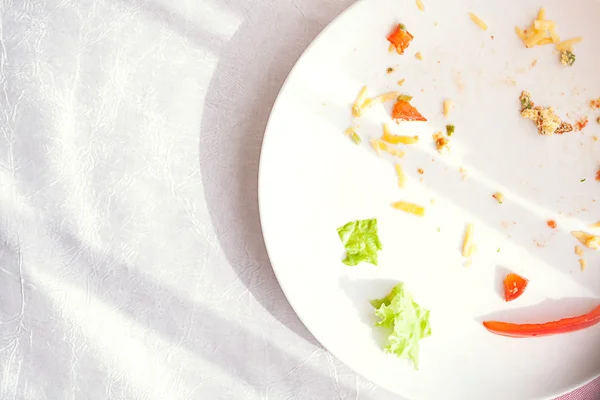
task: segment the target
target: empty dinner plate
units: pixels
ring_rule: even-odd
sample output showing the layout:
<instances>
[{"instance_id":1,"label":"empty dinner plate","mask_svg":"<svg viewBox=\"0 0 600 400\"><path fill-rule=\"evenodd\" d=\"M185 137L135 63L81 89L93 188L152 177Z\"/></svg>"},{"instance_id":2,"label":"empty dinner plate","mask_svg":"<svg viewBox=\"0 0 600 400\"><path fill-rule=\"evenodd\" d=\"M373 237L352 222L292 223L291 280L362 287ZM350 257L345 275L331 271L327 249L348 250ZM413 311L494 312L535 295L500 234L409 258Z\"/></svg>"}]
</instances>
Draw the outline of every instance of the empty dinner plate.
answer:
<instances>
[{"instance_id":1,"label":"empty dinner plate","mask_svg":"<svg viewBox=\"0 0 600 400\"><path fill-rule=\"evenodd\" d=\"M520 338L491 333L482 321L540 324L586 314L600 304L600 258L595 250L600 216L600 183L596 178L600 161L600 113L594 100L600 98L600 55L594 42L600 35L600 1L505 2L482 0L362 0L343 13L320 34L297 63L280 92L268 123L261 157L259 191L261 220L268 252L281 287L302 321L322 345L355 371L379 385L410 400L493 399L551 399L600 376L600 324L572 332L573 321L559 322L567 332L548 336L550 326L512 328ZM389 308L392 322L383 327L374 326L381 319L370 300L383 298L399 283L406 290L405 309ZM509 272L529 280L520 297L507 303L503 281ZM405 354L418 348L418 368ZM388 39L402 23L400 37ZM519 101L525 90L531 97ZM337 229L357 220L340 233ZM387 141L381 139L387 125Z\"/></svg>"}]
</instances>

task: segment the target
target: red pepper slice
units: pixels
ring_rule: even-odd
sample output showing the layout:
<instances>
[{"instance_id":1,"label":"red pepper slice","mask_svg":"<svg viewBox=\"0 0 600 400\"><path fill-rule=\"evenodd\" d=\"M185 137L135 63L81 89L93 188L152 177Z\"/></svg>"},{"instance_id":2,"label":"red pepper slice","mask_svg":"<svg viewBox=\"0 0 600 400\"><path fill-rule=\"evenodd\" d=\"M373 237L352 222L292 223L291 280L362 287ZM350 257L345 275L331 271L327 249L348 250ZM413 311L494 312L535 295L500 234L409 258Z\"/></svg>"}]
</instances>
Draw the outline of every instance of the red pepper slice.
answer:
<instances>
[{"instance_id":1,"label":"red pepper slice","mask_svg":"<svg viewBox=\"0 0 600 400\"><path fill-rule=\"evenodd\" d=\"M575 317L567 318L555 321L538 324L519 324L495 321L486 321L482 323L490 332L504 336L522 338L526 337L545 336L571 332L583 329L594 325L600 323L600 305L588 313Z\"/></svg>"},{"instance_id":2,"label":"red pepper slice","mask_svg":"<svg viewBox=\"0 0 600 400\"><path fill-rule=\"evenodd\" d=\"M505 297L505 301L508 302L514 300L522 295L528 284L528 280L514 273L511 273L506 276L504 281Z\"/></svg>"},{"instance_id":3,"label":"red pepper slice","mask_svg":"<svg viewBox=\"0 0 600 400\"><path fill-rule=\"evenodd\" d=\"M404 29L402 24L399 24L395 30L387 37L387 40L395 46L399 54L403 54L406 49L410 44L413 39L413 35L412 35Z\"/></svg>"},{"instance_id":4,"label":"red pepper slice","mask_svg":"<svg viewBox=\"0 0 600 400\"><path fill-rule=\"evenodd\" d=\"M408 102L404 100L398 100L394 106L392 113L392 118L397 121L427 121L417 110L417 109Z\"/></svg>"}]
</instances>

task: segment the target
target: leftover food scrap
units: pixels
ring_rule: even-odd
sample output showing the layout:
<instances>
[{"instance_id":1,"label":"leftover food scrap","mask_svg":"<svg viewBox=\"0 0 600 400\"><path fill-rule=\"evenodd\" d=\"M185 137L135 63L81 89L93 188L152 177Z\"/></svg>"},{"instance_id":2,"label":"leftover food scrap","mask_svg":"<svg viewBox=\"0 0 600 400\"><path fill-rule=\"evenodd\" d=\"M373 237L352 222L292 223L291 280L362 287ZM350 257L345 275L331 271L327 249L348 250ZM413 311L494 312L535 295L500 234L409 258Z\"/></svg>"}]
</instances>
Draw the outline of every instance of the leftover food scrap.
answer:
<instances>
[{"instance_id":1,"label":"leftover food scrap","mask_svg":"<svg viewBox=\"0 0 600 400\"><path fill-rule=\"evenodd\" d=\"M355 144L359 144L361 143L361 139L357 132L356 132L354 128L350 127L352 128L348 128L345 132L345 135L349 136L353 141Z\"/></svg>"},{"instance_id":2,"label":"leftover food scrap","mask_svg":"<svg viewBox=\"0 0 600 400\"><path fill-rule=\"evenodd\" d=\"M338 234L345 248L346 253L346 257L342 262L349 266L355 266L360 263L364 262L376 265L378 264L378 254L383 248L378 236L377 219L368 219L366 220L359 220L350 222L337 229Z\"/></svg>"},{"instance_id":3,"label":"leftover food scrap","mask_svg":"<svg viewBox=\"0 0 600 400\"><path fill-rule=\"evenodd\" d=\"M398 54L404 54L404 52L408 47L412 41L414 37L406 30L406 26L403 24L398 24L394 30L387 38L387 39L395 48Z\"/></svg>"},{"instance_id":4,"label":"leftover food scrap","mask_svg":"<svg viewBox=\"0 0 600 400\"><path fill-rule=\"evenodd\" d=\"M402 201L392 203L392 207L396 209L400 210L419 216L424 216L425 214L425 208L421 206L415 204Z\"/></svg>"},{"instance_id":5,"label":"leftover food scrap","mask_svg":"<svg viewBox=\"0 0 600 400\"><path fill-rule=\"evenodd\" d=\"M405 121L427 121L427 119L420 114L416 108L412 106L409 102L411 100L404 97L397 97L397 101L394 106L392 112L392 117L396 122Z\"/></svg>"},{"instance_id":6,"label":"leftover food scrap","mask_svg":"<svg viewBox=\"0 0 600 400\"><path fill-rule=\"evenodd\" d=\"M561 63L566 66L572 66L577 58L573 52L573 46L583 40L583 38L578 37L562 41L556 30L556 21L546 19L546 12L544 8L540 8L536 18L528 28L524 30L515 26L515 31L526 47L530 48L535 46L554 45L560 56Z\"/></svg>"},{"instance_id":7,"label":"leftover food scrap","mask_svg":"<svg viewBox=\"0 0 600 400\"><path fill-rule=\"evenodd\" d=\"M496 321L486 321L482 324L491 332L503 336L523 338L528 337L545 336L571 332L583 329L594 325L600 322L600 305L588 313L575 317L565 318L560 320L536 324L520 324Z\"/></svg>"},{"instance_id":8,"label":"leftover food scrap","mask_svg":"<svg viewBox=\"0 0 600 400\"><path fill-rule=\"evenodd\" d=\"M510 273L505 277L504 281L505 301L508 302L512 301L521 296L525 290L527 286L529 281L525 278L519 275L514 273Z\"/></svg>"},{"instance_id":9,"label":"leftover food scrap","mask_svg":"<svg viewBox=\"0 0 600 400\"><path fill-rule=\"evenodd\" d=\"M570 124L562 121L555 113L552 107L544 108L535 105L531 99L531 95L527 91L523 91L520 96L521 110L521 115L526 118L531 119L536 125L539 134L542 135L550 136L554 134L564 134L562 133L573 131L573 126Z\"/></svg>"},{"instance_id":10,"label":"leftover food scrap","mask_svg":"<svg viewBox=\"0 0 600 400\"><path fill-rule=\"evenodd\" d=\"M441 132L437 132L432 136L437 150L442 154L444 154L448 152L450 147L449 139L445 137L444 136Z\"/></svg>"},{"instance_id":11,"label":"leftover food scrap","mask_svg":"<svg viewBox=\"0 0 600 400\"><path fill-rule=\"evenodd\" d=\"M387 296L381 299L371 301L372 306L376 309L375 314L377 318L376 326L388 329L390 333L387 339L387 344L384 349L386 353L394 354L400 358L406 358L411 360L415 369L418 369L419 343L420 340L430 336L432 332L429 320L430 316L430 312L415 302L412 295L406 289L404 283L398 283Z\"/></svg>"},{"instance_id":12,"label":"leftover food scrap","mask_svg":"<svg viewBox=\"0 0 600 400\"><path fill-rule=\"evenodd\" d=\"M488 27L486 23L479 17L473 13L471 12L468 13L468 14L471 20L480 28L485 31L486 29L487 31Z\"/></svg>"}]
</instances>

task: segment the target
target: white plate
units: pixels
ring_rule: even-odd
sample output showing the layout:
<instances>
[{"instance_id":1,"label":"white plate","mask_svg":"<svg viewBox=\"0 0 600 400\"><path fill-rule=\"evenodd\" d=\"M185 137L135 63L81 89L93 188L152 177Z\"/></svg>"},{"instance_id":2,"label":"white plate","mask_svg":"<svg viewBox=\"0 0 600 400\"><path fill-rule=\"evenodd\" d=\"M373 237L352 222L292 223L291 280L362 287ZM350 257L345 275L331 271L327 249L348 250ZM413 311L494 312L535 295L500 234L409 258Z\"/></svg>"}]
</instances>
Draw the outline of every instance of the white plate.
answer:
<instances>
[{"instance_id":1,"label":"white plate","mask_svg":"<svg viewBox=\"0 0 600 400\"><path fill-rule=\"evenodd\" d=\"M268 125L261 158L259 193L263 232L274 270L291 305L314 336L339 359L370 380L408 399L547 399L568 391L600 375L600 325L576 333L532 339L514 339L493 335L482 328L481 319L490 318L541 322L586 312L600 302L600 256L586 249L587 270L580 271L570 231L600 219L600 183L594 179L600 157L600 144L592 140L600 131L587 101L600 96L600 58L595 41L600 35L600 2L547 0L548 18L556 20L562 38L584 35L585 41L576 46L577 61L572 68L562 67L551 45L526 50L513 31L516 24L525 28L537 14L538 1L525 1L508 6L506 2L479 0L425 0L426 12L419 12L413 0L362 0L340 16L318 37L298 62L281 91ZM374 315L368 300L384 296L397 281L404 281L419 303L431 310L432 337L421 341L420 371L413 370L409 362L383 353L380 343L382 333L373 328ZM363 85L368 85L371 96L395 89L414 96L413 103L430 122L393 125L395 133L420 134L421 143L407 147L402 163L410 179L405 190L398 189L392 158L377 157L367 139L381 136L381 124L389 121L391 104L374 108L357 121L364 142L358 147L342 132L352 124L350 106ZM377 217L383 246L378 267L365 264L350 268L341 263L344 251L335 229L349 221ZM531 122L520 117L518 95L528 89L537 105L551 105L570 122L587 115L591 121L585 130L551 137L539 136ZM500 296L501 281L507 269L529 277L530 286L522 297L507 305ZM386 35L397 22L403 22L416 37L404 57L387 51ZM478 252L471 267L464 267L460 249L466 222L474 222ZM430 140L432 133L443 128L448 121L457 125L450 154L440 157ZM427 206L427 217L420 218L391 209L390 202L406 199ZM440 112L444 98L454 99L455 108L447 121ZM484 33L466 15L472 10L490 25ZM507 197L501 206L491 196L498 190ZM546 219L557 220L558 230L547 228ZM461 180L460 166L468 170L467 180ZM418 50L424 55L421 62L413 56ZM387 67L395 67L395 73L387 75ZM395 82L406 79L402 89Z\"/></svg>"}]
</instances>

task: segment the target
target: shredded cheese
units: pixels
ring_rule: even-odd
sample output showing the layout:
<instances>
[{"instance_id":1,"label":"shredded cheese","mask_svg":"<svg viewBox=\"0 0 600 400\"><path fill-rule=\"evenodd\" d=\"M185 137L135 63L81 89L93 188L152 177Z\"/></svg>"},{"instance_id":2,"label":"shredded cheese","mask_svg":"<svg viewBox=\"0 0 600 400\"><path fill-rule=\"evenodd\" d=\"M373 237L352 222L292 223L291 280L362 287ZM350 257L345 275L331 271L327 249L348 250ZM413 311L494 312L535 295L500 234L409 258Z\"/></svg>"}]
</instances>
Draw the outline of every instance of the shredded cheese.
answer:
<instances>
[{"instance_id":1,"label":"shredded cheese","mask_svg":"<svg viewBox=\"0 0 600 400\"><path fill-rule=\"evenodd\" d=\"M405 153L403 151L396 149L392 148L386 143L380 140L376 139L371 139L370 142L372 146L379 156L380 154L381 156L381 151L387 152L388 153L394 156L400 157L404 157Z\"/></svg>"},{"instance_id":2,"label":"shredded cheese","mask_svg":"<svg viewBox=\"0 0 600 400\"><path fill-rule=\"evenodd\" d=\"M423 60L423 57L421 52L417 52L415 55L416 58L420 60Z\"/></svg>"},{"instance_id":3,"label":"shredded cheese","mask_svg":"<svg viewBox=\"0 0 600 400\"><path fill-rule=\"evenodd\" d=\"M557 44L556 49L559 51L572 51L574 45L582 41L584 39L581 37L577 37L575 38L569 39Z\"/></svg>"},{"instance_id":4,"label":"shredded cheese","mask_svg":"<svg viewBox=\"0 0 600 400\"><path fill-rule=\"evenodd\" d=\"M576 245L575 248L575 254L579 256L583 256L584 255L584 251L583 250L580 246Z\"/></svg>"},{"instance_id":5,"label":"shredded cheese","mask_svg":"<svg viewBox=\"0 0 600 400\"><path fill-rule=\"evenodd\" d=\"M384 103L395 99L399 96L399 92L390 92L375 97L373 98L367 98L364 102L360 107L361 108L361 112L371 107L376 104L380 103Z\"/></svg>"},{"instance_id":6,"label":"shredded cheese","mask_svg":"<svg viewBox=\"0 0 600 400\"><path fill-rule=\"evenodd\" d=\"M555 21L547 20L534 20L534 27L539 31L545 31L555 27L556 25Z\"/></svg>"},{"instance_id":7,"label":"shredded cheese","mask_svg":"<svg viewBox=\"0 0 600 400\"><path fill-rule=\"evenodd\" d=\"M424 216L425 212L425 211L424 207L415 204L402 201L392 203L392 207L396 209L404 211L408 213L411 213L418 216Z\"/></svg>"},{"instance_id":8,"label":"shredded cheese","mask_svg":"<svg viewBox=\"0 0 600 400\"><path fill-rule=\"evenodd\" d=\"M487 24L482 20L478 16L471 12L468 13L471 20L483 30L487 30L488 28Z\"/></svg>"},{"instance_id":9,"label":"shredded cheese","mask_svg":"<svg viewBox=\"0 0 600 400\"><path fill-rule=\"evenodd\" d=\"M416 4L420 11L424 12L425 10L425 8L422 0L416 0Z\"/></svg>"},{"instance_id":10,"label":"shredded cheese","mask_svg":"<svg viewBox=\"0 0 600 400\"><path fill-rule=\"evenodd\" d=\"M581 231L574 231L570 233L575 237L585 246L591 249L596 250L600 249L600 237Z\"/></svg>"},{"instance_id":11,"label":"shredded cheese","mask_svg":"<svg viewBox=\"0 0 600 400\"><path fill-rule=\"evenodd\" d=\"M537 42L539 42L546 37L546 32L538 32L533 35L532 36L525 39L524 43L527 48L530 48L539 43Z\"/></svg>"},{"instance_id":12,"label":"shredded cheese","mask_svg":"<svg viewBox=\"0 0 600 400\"><path fill-rule=\"evenodd\" d=\"M516 26L515 27L515 32L519 37L521 40L525 40L526 36L524 32L520 27Z\"/></svg>"},{"instance_id":13,"label":"shredded cheese","mask_svg":"<svg viewBox=\"0 0 600 400\"><path fill-rule=\"evenodd\" d=\"M540 21L541 21L545 20L546 12L545 8L541 7L539 11L538 12L537 17L536 19Z\"/></svg>"},{"instance_id":14,"label":"shredded cheese","mask_svg":"<svg viewBox=\"0 0 600 400\"><path fill-rule=\"evenodd\" d=\"M364 86L361 90L354 103L352 108L352 112L353 116L358 117L361 115L362 111L362 106L365 101L367 93L367 86Z\"/></svg>"},{"instance_id":15,"label":"shredded cheese","mask_svg":"<svg viewBox=\"0 0 600 400\"><path fill-rule=\"evenodd\" d=\"M586 267L586 261L582 258L579 259L579 260L581 271L584 271Z\"/></svg>"},{"instance_id":16,"label":"shredded cheese","mask_svg":"<svg viewBox=\"0 0 600 400\"><path fill-rule=\"evenodd\" d=\"M473 239L472 239L474 228L473 224L469 223L466 228L465 234L463 242L462 254L464 257L468 257L472 254L473 248L473 242L472 244Z\"/></svg>"},{"instance_id":17,"label":"shredded cheese","mask_svg":"<svg viewBox=\"0 0 600 400\"><path fill-rule=\"evenodd\" d=\"M446 99L443 103L443 113L446 118L448 117L453 104L452 100Z\"/></svg>"},{"instance_id":18,"label":"shredded cheese","mask_svg":"<svg viewBox=\"0 0 600 400\"><path fill-rule=\"evenodd\" d=\"M406 177L404 172L400 164L395 164L395 169L397 174L398 180L398 185L400 188L404 188L405 187Z\"/></svg>"}]
</instances>

